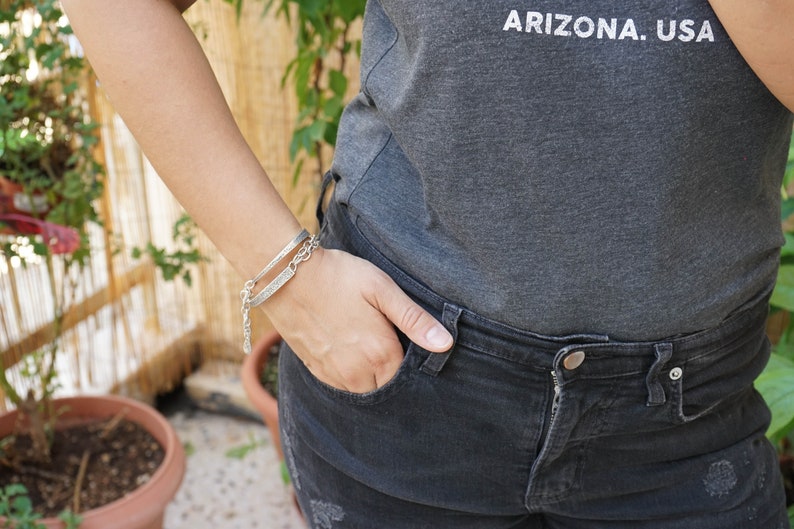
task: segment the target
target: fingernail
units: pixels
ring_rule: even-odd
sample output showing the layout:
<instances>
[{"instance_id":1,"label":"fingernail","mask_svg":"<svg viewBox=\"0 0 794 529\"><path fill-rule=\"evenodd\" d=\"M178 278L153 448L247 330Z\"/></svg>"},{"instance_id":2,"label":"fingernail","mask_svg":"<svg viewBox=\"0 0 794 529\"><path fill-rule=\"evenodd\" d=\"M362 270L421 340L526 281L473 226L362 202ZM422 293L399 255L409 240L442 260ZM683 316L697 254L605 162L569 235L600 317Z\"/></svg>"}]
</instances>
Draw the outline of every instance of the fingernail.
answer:
<instances>
[{"instance_id":1,"label":"fingernail","mask_svg":"<svg viewBox=\"0 0 794 529\"><path fill-rule=\"evenodd\" d=\"M429 330L426 335L426 339L430 345L437 348L448 347L452 345L452 337L446 329L442 326L436 325Z\"/></svg>"}]
</instances>

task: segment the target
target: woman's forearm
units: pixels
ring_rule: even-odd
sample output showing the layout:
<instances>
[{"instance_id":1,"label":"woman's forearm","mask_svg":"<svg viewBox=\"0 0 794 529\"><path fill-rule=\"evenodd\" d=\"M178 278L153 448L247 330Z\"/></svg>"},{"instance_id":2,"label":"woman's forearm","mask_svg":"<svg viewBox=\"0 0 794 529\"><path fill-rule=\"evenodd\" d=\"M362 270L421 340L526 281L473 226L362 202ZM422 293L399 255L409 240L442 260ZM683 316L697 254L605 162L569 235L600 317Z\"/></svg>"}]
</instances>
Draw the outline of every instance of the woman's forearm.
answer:
<instances>
[{"instance_id":1,"label":"woman's forearm","mask_svg":"<svg viewBox=\"0 0 794 529\"><path fill-rule=\"evenodd\" d=\"M63 0L64 8L105 91L160 176L209 237L244 277L251 277L282 248L300 229L298 222L281 199L240 133L201 47L179 12L190 1L141 0L129 1Z\"/></svg>"},{"instance_id":2,"label":"woman's forearm","mask_svg":"<svg viewBox=\"0 0 794 529\"><path fill-rule=\"evenodd\" d=\"M736 46L747 62L774 95L791 110L794 111L794 0L710 0L711 5Z\"/></svg>"}]
</instances>

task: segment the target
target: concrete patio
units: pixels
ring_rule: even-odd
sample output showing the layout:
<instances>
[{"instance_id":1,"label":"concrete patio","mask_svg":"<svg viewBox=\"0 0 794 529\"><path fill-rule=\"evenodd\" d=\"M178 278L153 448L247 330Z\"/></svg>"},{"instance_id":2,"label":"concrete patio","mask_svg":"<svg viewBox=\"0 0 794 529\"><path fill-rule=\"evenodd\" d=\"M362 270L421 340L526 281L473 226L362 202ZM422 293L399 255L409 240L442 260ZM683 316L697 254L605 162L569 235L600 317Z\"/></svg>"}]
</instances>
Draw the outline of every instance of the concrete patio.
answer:
<instances>
[{"instance_id":1,"label":"concrete patio","mask_svg":"<svg viewBox=\"0 0 794 529\"><path fill-rule=\"evenodd\" d=\"M260 421L240 415L233 410L228 413L208 411L197 406L195 399L190 397L183 388L162 400L159 406L175 428L187 452L187 472L175 499L166 510L164 529L307 529L293 504L290 490L282 481L279 461L273 448L269 431Z\"/></svg>"}]
</instances>

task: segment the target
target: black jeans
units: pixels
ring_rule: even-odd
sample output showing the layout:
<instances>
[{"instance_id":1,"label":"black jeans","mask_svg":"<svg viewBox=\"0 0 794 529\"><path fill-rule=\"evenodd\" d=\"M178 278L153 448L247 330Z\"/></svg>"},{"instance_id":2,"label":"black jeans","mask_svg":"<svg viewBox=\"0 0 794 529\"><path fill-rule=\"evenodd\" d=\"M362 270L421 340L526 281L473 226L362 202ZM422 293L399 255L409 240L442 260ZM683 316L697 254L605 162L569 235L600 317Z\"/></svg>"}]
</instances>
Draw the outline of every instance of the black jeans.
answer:
<instances>
[{"instance_id":1,"label":"black jeans","mask_svg":"<svg viewBox=\"0 0 794 529\"><path fill-rule=\"evenodd\" d=\"M769 346L765 334L766 302L731 317L715 329L652 343L620 343L600 335L544 336L508 327L453 304L401 272L367 241L344 206L332 203L322 226L322 245L341 248L374 262L451 330L457 341L449 354L432 354L406 341L404 362L393 380L369 394L352 394L318 382L286 345L281 357L280 406L283 444L294 486L306 518L314 529L485 528L778 529L788 528L781 478L774 449L764 436L770 412L751 384L768 360Z\"/></svg>"}]
</instances>

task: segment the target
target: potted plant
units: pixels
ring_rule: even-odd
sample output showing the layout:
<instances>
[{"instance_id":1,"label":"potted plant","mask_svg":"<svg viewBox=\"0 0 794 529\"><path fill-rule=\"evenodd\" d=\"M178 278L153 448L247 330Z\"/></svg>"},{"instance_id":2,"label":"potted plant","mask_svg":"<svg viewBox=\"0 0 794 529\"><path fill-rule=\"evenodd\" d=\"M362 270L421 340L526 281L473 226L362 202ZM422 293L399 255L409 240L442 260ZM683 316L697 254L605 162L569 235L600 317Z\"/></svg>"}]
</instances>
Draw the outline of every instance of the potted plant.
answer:
<instances>
[{"instance_id":1,"label":"potted plant","mask_svg":"<svg viewBox=\"0 0 794 529\"><path fill-rule=\"evenodd\" d=\"M170 423L152 407L128 398L110 395L56 399L51 401L53 414L59 419L48 435L54 435L78 429L91 437L76 451L79 461L76 472L69 473L59 465L49 470L47 466L25 463L21 468L28 472L36 472L48 479L51 486L66 493L69 499L68 507L56 506L53 514L37 520L35 528L58 529L64 528L63 513L71 511L80 517L79 529L161 529L165 508L177 492L185 470L185 455L182 445ZM105 504L85 510L80 509L79 503L84 496L80 491L91 488L90 475L95 472L96 487L107 488L127 479L122 471L121 475L113 471L101 478L102 469L111 469L112 460L130 458L151 468L133 478L132 487L125 495ZM0 417L0 439L8 439L9 432L17 431L27 423L34 421L35 415L21 419L20 409ZM11 459L15 448L7 444L0 451L0 459ZM139 445L130 445L131 436L145 440ZM147 449L158 457L150 459L144 456ZM58 461L68 460L70 456L59 456ZM34 504L31 510L37 512L41 509ZM3 520L0 516L0 527L5 527ZM65 453L65 446L58 450ZM25 488L32 493L31 487Z\"/></svg>"},{"instance_id":2,"label":"potted plant","mask_svg":"<svg viewBox=\"0 0 794 529\"><path fill-rule=\"evenodd\" d=\"M82 517L81 529L117 528L160 529L165 505L173 497L185 471L185 455L172 427L154 408L123 397L99 396L55 399L57 385L56 360L64 317L74 298L74 287L91 252L86 227L88 223L102 224L94 205L103 188L103 170L94 155L96 125L89 117L88 106L80 87L86 83L87 64L74 50L71 30L56 0L0 0L0 189L0 228L3 256L26 262L19 248L31 246L47 269L54 310L52 318L56 338L43 348L25 356L19 364L31 388L23 394L11 384L8 366L0 355L0 388L17 409L0 417L0 483L19 482L32 475L44 478L41 483L24 487L31 499L49 497L32 502L33 510L52 509L55 514L63 510L47 492L62 496L63 504ZM130 485L119 493L124 497L85 509L93 491L105 492L121 481ZM141 464L144 468L116 470L113 476L92 477L94 467L108 467L114 461ZM76 433L83 434L74 457L65 456L68 463L77 462L72 471L60 460ZM31 527L63 528L63 521L48 514ZM130 437L141 437L143 445L127 445ZM16 522L0 518L0 528ZM165 263L174 267L173 259L164 254Z\"/></svg>"}]
</instances>

